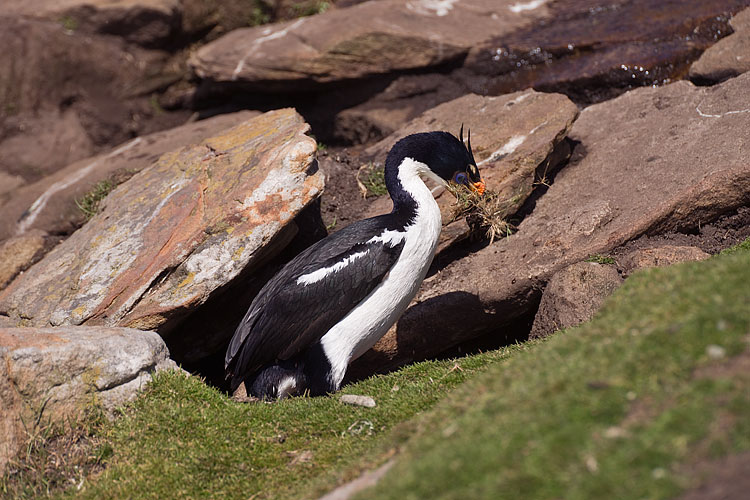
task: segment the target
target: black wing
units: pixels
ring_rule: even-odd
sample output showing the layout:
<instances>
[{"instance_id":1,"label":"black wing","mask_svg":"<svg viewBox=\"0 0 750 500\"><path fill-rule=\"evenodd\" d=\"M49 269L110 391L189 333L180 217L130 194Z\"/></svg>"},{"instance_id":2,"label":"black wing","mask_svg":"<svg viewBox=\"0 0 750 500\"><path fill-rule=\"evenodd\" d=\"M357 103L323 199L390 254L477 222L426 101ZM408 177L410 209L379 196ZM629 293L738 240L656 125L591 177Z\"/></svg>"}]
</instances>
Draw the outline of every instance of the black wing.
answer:
<instances>
[{"instance_id":1,"label":"black wing","mask_svg":"<svg viewBox=\"0 0 750 500\"><path fill-rule=\"evenodd\" d=\"M226 377L232 377L232 391L249 374L278 359L285 360L291 358L318 340L371 292L379 284L398 258L403 247L403 240L395 244L371 240L387 229L389 215L385 215L353 224L311 246L292 260L264 286L254 300L231 340L225 359ZM311 274L318 270L331 268L337 264L338 268L324 276ZM297 281L306 276L308 283Z\"/></svg>"}]
</instances>

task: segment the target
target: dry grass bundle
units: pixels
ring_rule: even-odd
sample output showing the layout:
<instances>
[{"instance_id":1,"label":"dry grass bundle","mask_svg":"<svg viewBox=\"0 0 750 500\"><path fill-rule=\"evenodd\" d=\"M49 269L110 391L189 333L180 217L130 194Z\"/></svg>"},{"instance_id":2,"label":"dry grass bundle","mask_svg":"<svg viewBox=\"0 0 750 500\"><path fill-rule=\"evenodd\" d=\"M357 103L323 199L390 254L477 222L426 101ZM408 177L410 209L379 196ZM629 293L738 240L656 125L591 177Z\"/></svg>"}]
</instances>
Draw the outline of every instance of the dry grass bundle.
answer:
<instances>
[{"instance_id":1,"label":"dry grass bundle","mask_svg":"<svg viewBox=\"0 0 750 500\"><path fill-rule=\"evenodd\" d=\"M506 220L515 206L511 200L501 198L499 194L489 189L481 196L476 192L470 190L464 186L449 184L447 188L456 198L451 215L451 222L465 217L473 235L478 235L483 238L489 238L491 245L497 237L510 236L516 228Z\"/></svg>"}]
</instances>

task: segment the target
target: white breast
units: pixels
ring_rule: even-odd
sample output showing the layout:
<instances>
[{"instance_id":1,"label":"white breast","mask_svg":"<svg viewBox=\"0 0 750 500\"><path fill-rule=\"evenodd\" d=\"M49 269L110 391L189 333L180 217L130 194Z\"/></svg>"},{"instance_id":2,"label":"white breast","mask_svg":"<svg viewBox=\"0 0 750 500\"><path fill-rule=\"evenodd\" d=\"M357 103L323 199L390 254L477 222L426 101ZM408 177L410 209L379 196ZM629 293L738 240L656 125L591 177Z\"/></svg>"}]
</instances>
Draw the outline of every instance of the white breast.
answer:
<instances>
[{"instance_id":1,"label":"white breast","mask_svg":"<svg viewBox=\"0 0 750 500\"><path fill-rule=\"evenodd\" d=\"M396 236L393 231L387 231L379 237L385 239L404 238L404 247L397 261L378 287L373 290L362 302L322 337L321 342L326 355L333 367L331 383L338 387L343 379L348 364L372 347L400 317L416 294L428 270L433 258L442 226L440 210L430 191L418 175L431 173L425 165L408 158L399 167L399 178L403 188L415 199L417 206L415 221Z\"/></svg>"}]
</instances>

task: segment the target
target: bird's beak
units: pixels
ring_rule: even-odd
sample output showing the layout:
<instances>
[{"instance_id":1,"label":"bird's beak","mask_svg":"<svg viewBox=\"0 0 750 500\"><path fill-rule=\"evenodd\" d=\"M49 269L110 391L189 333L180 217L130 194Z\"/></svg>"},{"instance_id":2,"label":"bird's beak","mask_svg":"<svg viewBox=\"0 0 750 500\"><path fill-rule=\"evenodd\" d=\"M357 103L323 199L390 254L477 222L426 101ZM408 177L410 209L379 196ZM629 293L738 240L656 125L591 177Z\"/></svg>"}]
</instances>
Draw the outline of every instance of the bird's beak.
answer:
<instances>
[{"instance_id":1,"label":"bird's beak","mask_svg":"<svg viewBox=\"0 0 750 500\"><path fill-rule=\"evenodd\" d=\"M485 190L485 185L484 181L480 179L478 182L470 183L469 186L471 190L477 193L481 196L484 194Z\"/></svg>"}]
</instances>

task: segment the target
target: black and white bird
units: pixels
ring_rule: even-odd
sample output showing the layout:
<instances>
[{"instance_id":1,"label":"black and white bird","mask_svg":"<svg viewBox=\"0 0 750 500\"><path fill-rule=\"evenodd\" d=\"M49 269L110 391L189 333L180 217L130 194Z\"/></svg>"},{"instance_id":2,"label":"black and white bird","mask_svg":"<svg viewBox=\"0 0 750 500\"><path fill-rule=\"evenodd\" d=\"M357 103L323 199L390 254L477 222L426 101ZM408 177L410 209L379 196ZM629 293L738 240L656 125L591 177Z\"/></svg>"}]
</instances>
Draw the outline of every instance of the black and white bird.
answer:
<instances>
[{"instance_id":1,"label":"black and white bird","mask_svg":"<svg viewBox=\"0 0 750 500\"><path fill-rule=\"evenodd\" d=\"M417 292L433 259L442 225L440 211L431 191L422 180L421 175L442 184L462 184L482 195L484 187L469 144L449 133L440 131L409 135L396 143L387 155L385 166L385 183L393 202L393 212L354 223L312 245L287 264L266 284L255 298L233 336L225 356L225 369L233 393L243 381L248 394L262 399L274 399L307 392L313 396L338 391L350 362L371 348L399 318Z\"/></svg>"}]
</instances>

